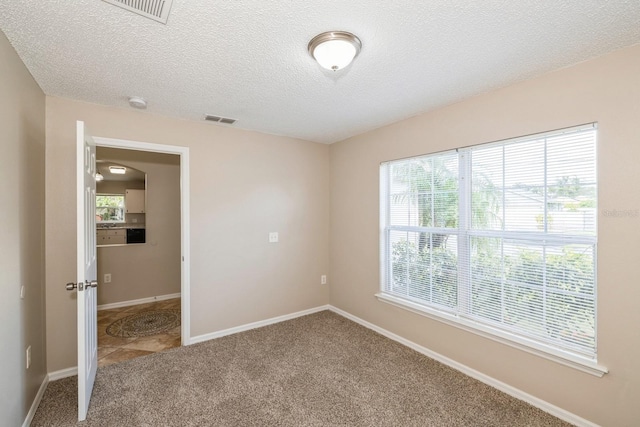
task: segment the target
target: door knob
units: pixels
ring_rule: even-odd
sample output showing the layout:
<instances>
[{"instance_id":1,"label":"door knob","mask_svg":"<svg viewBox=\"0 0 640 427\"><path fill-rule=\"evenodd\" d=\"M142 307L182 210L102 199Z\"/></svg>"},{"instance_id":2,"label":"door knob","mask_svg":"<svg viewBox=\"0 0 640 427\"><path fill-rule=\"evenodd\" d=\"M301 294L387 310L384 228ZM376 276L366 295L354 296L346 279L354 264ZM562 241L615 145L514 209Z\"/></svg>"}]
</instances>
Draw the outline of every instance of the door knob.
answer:
<instances>
[{"instance_id":1,"label":"door knob","mask_svg":"<svg viewBox=\"0 0 640 427\"><path fill-rule=\"evenodd\" d=\"M98 284L97 280L94 280L90 281L85 281L86 285L85 287L87 288L90 287L96 288L98 285Z\"/></svg>"},{"instance_id":2,"label":"door knob","mask_svg":"<svg viewBox=\"0 0 640 427\"><path fill-rule=\"evenodd\" d=\"M71 282L66 284L65 288L66 288L67 291L71 291L77 288L79 291L83 291L85 286L84 287L84 283L80 281L81 282L75 283Z\"/></svg>"}]
</instances>

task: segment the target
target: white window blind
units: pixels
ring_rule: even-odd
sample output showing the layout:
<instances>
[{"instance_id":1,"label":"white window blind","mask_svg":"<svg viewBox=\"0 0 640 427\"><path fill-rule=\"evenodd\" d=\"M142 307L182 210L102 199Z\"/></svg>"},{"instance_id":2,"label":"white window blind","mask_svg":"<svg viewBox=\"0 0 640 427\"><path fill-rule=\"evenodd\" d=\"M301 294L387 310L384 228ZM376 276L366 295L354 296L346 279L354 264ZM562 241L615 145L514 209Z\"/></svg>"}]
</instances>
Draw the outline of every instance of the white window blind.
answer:
<instances>
[{"instance_id":1,"label":"white window blind","mask_svg":"<svg viewBox=\"0 0 640 427\"><path fill-rule=\"evenodd\" d=\"M584 126L442 153L388 162L381 164L381 292L414 307L421 307L465 323L553 351L565 352L592 360L596 358L596 214L597 190L596 167L596 125Z\"/></svg>"}]
</instances>

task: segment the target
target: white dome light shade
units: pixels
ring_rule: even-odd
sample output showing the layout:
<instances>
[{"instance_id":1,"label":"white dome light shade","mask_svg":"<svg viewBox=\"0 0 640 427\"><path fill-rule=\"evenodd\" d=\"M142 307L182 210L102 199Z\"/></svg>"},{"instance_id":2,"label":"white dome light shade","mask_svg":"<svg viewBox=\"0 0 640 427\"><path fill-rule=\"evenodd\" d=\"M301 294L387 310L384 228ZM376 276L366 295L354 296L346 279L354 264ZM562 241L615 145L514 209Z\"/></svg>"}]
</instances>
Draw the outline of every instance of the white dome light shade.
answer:
<instances>
[{"instance_id":1,"label":"white dome light shade","mask_svg":"<svg viewBox=\"0 0 640 427\"><path fill-rule=\"evenodd\" d=\"M309 54L324 68L329 70L336 71L348 66L359 53L361 49L361 42L355 35L345 32L334 31L323 33L313 38L308 45Z\"/></svg>"},{"instance_id":2,"label":"white dome light shade","mask_svg":"<svg viewBox=\"0 0 640 427\"><path fill-rule=\"evenodd\" d=\"M356 50L352 44L343 40L332 40L323 43L316 47L313 53L313 55L317 61L323 68L336 71L343 68L350 64L355 56Z\"/></svg>"}]
</instances>

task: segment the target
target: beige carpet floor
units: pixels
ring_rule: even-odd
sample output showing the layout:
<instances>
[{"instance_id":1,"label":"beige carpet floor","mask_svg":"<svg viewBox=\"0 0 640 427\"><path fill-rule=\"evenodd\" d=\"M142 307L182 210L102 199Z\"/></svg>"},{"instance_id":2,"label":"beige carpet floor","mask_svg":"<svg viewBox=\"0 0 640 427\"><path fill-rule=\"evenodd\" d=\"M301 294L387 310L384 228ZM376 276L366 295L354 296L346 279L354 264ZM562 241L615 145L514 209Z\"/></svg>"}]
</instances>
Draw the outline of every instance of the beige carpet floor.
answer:
<instances>
[{"instance_id":1,"label":"beige carpet floor","mask_svg":"<svg viewBox=\"0 0 640 427\"><path fill-rule=\"evenodd\" d=\"M554 417L331 312L323 312L194 345L170 350L99 368L87 421L77 424L77 376L49 383L31 426L392 426L568 426Z\"/></svg>"}]
</instances>

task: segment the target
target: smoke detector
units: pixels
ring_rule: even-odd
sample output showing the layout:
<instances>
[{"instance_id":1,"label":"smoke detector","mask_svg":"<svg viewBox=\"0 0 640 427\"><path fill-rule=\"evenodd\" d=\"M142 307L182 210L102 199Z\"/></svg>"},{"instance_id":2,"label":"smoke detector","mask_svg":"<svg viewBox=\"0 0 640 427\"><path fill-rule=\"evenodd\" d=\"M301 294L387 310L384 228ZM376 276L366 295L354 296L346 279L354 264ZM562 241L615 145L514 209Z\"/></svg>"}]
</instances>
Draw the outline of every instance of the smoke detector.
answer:
<instances>
[{"instance_id":1,"label":"smoke detector","mask_svg":"<svg viewBox=\"0 0 640 427\"><path fill-rule=\"evenodd\" d=\"M173 0L102 0L105 2L122 8L166 25Z\"/></svg>"},{"instance_id":2,"label":"smoke detector","mask_svg":"<svg viewBox=\"0 0 640 427\"><path fill-rule=\"evenodd\" d=\"M146 109L147 105L146 101L141 97L137 97L135 96L133 97L129 97L128 101L130 106L137 109Z\"/></svg>"}]
</instances>

